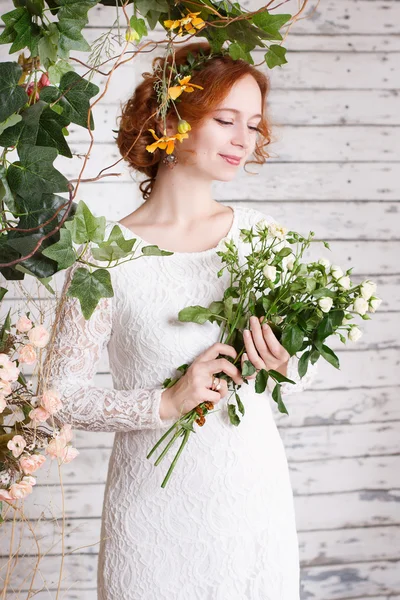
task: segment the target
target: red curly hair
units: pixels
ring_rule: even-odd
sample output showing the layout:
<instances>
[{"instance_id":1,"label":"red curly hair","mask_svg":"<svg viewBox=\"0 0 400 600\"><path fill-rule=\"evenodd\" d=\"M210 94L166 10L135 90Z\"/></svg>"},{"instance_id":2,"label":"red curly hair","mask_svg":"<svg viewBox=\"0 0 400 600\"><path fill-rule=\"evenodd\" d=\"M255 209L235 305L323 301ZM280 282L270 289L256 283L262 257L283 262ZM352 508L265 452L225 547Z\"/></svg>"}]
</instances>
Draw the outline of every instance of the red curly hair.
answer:
<instances>
[{"instance_id":1,"label":"red curly hair","mask_svg":"<svg viewBox=\"0 0 400 600\"><path fill-rule=\"evenodd\" d=\"M192 128L199 127L211 112L219 106L235 83L246 74L252 75L258 84L262 95L262 115L254 155L256 160L248 161L244 164L264 164L270 155L263 149L271 143L271 127L266 115L266 98L270 88L270 82L267 75L242 59L233 60L228 54L223 56L213 56L205 62L201 64L201 68L193 70L190 82L202 86L205 90L195 89L189 94L182 93L179 97L179 111L181 118L187 121ZM152 190L160 162L166 151L157 149L152 153L145 148L156 141L148 129L153 128L158 136L162 135L162 123L157 115L159 103L154 85L156 78L154 73L144 72L141 76L145 79L136 88L133 94L123 106L117 139L117 143L120 153L133 169L143 173L148 177L139 186L143 199L147 200ZM210 43L197 41L179 47L175 52L175 65L187 64L187 56L190 51L195 56L201 47L204 54L209 55L211 51ZM164 67L164 57L157 56L152 61L153 71ZM169 77L169 69L173 57L169 54L167 60L166 76ZM167 113L177 119L175 110L171 103Z\"/></svg>"}]
</instances>

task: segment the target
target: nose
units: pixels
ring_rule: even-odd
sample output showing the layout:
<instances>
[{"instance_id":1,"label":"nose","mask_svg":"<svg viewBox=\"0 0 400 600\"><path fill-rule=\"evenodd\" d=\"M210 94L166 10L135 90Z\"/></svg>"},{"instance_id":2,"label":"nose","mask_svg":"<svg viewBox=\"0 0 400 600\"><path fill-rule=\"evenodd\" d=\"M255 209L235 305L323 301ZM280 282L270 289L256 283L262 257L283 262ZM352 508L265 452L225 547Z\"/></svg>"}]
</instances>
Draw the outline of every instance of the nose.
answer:
<instances>
[{"instance_id":1,"label":"nose","mask_svg":"<svg viewBox=\"0 0 400 600\"><path fill-rule=\"evenodd\" d=\"M246 153L248 149L250 142L250 137L251 133L248 128L246 124L242 124L238 123L233 132L232 140L232 144L241 146Z\"/></svg>"}]
</instances>

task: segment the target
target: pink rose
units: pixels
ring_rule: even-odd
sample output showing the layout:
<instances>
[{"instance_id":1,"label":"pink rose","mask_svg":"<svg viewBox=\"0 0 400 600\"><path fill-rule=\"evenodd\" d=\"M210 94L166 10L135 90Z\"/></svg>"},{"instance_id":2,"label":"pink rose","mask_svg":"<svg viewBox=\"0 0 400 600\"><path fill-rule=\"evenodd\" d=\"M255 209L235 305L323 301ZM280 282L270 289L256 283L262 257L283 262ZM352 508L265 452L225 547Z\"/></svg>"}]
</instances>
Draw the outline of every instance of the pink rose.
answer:
<instances>
[{"instance_id":1,"label":"pink rose","mask_svg":"<svg viewBox=\"0 0 400 600\"><path fill-rule=\"evenodd\" d=\"M7 405L7 403L4 397L5 396L0 395L0 413L2 413L6 407Z\"/></svg>"},{"instance_id":2,"label":"pink rose","mask_svg":"<svg viewBox=\"0 0 400 600\"><path fill-rule=\"evenodd\" d=\"M3 353L0 353L0 379L10 382L11 381L16 381L18 378L20 372L14 361L11 361L7 355Z\"/></svg>"},{"instance_id":3,"label":"pink rose","mask_svg":"<svg viewBox=\"0 0 400 600\"><path fill-rule=\"evenodd\" d=\"M29 416L32 421L43 422L45 422L50 416L50 414L43 407L39 406L40 407L35 408L29 412Z\"/></svg>"},{"instance_id":4,"label":"pink rose","mask_svg":"<svg viewBox=\"0 0 400 600\"><path fill-rule=\"evenodd\" d=\"M22 316L17 320L16 325L16 329L20 332L24 333L28 331L32 328L32 321L28 318L26 316Z\"/></svg>"},{"instance_id":5,"label":"pink rose","mask_svg":"<svg viewBox=\"0 0 400 600\"><path fill-rule=\"evenodd\" d=\"M22 453L26 445L26 442L24 438L20 435L15 435L12 439L8 441L7 446L12 452L14 457L19 457Z\"/></svg>"},{"instance_id":6,"label":"pink rose","mask_svg":"<svg viewBox=\"0 0 400 600\"><path fill-rule=\"evenodd\" d=\"M64 437L67 444L72 438L72 428L71 424L64 424L60 431L60 435Z\"/></svg>"},{"instance_id":7,"label":"pink rose","mask_svg":"<svg viewBox=\"0 0 400 600\"><path fill-rule=\"evenodd\" d=\"M42 325L38 325L33 328L28 332L28 336L29 340L34 346L38 348L42 348L46 346L50 338L50 335L46 328Z\"/></svg>"},{"instance_id":8,"label":"pink rose","mask_svg":"<svg viewBox=\"0 0 400 600\"><path fill-rule=\"evenodd\" d=\"M62 403L60 399L59 394L55 389L49 389L41 396L41 400L40 402L42 407L51 415L52 415L60 409L62 408Z\"/></svg>"},{"instance_id":9,"label":"pink rose","mask_svg":"<svg viewBox=\"0 0 400 600\"><path fill-rule=\"evenodd\" d=\"M23 471L27 474L31 474L41 467L46 460L45 456L41 454L34 454L27 456L23 456L19 459L19 463Z\"/></svg>"},{"instance_id":10,"label":"pink rose","mask_svg":"<svg viewBox=\"0 0 400 600\"><path fill-rule=\"evenodd\" d=\"M23 498L32 492L32 487L29 483L25 481L20 481L22 482L12 484L9 490L10 494L14 499L18 499Z\"/></svg>"},{"instance_id":11,"label":"pink rose","mask_svg":"<svg viewBox=\"0 0 400 600\"><path fill-rule=\"evenodd\" d=\"M11 395L12 391L12 389L11 385L9 381L5 381L0 379L0 395L2 396L6 396Z\"/></svg>"},{"instance_id":12,"label":"pink rose","mask_svg":"<svg viewBox=\"0 0 400 600\"><path fill-rule=\"evenodd\" d=\"M51 440L45 449L45 451L50 457L52 461L55 458L60 458L63 454L66 445L64 437L56 437Z\"/></svg>"},{"instance_id":13,"label":"pink rose","mask_svg":"<svg viewBox=\"0 0 400 600\"><path fill-rule=\"evenodd\" d=\"M36 361L37 357L35 348L32 345L28 344L24 346L23 346L19 352L19 356L18 359L20 363L31 364L32 364Z\"/></svg>"},{"instance_id":14,"label":"pink rose","mask_svg":"<svg viewBox=\"0 0 400 600\"><path fill-rule=\"evenodd\" d=\"M0 489L0 501L8 501L13 502L15 499L8 491L4 489Z\"/></svg>"},{"instance_id":15,"label":"pink rose","mask_svg":"<svg viewBox=\"0 0 400 600\"><path fill-rule=\"evenodd\" d=\"M72 461L79 453L79 451L75 448L71 446L67 446L64 448L63 461L64 463L68 463Z\"/></svg>"}]
</instances>

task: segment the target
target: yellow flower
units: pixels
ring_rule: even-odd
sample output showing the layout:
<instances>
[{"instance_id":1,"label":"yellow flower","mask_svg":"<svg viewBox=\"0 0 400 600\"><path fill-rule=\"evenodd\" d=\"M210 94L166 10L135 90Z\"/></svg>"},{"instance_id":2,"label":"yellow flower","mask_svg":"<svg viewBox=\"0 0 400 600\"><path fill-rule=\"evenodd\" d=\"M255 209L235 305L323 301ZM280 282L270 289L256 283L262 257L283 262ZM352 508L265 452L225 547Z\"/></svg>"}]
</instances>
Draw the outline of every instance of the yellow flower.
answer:
<instances>
[{"instance_id":1,"label":"yellow flower","mask_svg":"<svg viewBox=\"0 0 400 600\"><path fill-rule=\"evenodd\" d=\"M155 133L154 129L147 129L152 133L153 137L158 141L145 147L150 152L154 152L158 148L162 149L166 149L166 154L171 154L174 149L174 144L176 140L180 141L182 144L182 140L189 137L187 133L178 133L173 136L167 136L165 135L159 138Z\"/></svg>"},{"instance_id":2,"label":"yellow flower","mask_svg":"<svg viewBox=\"0 0 400 600\"><path fill-rule=\"evenodd\" d=\"M168 20L164 21L164 26L172 30L179 27L178 36L181 36L184 27L189 34L195 34L197 29L201 29L206 24L203 19L197 16L201 11L195 13L189 12L184 18L177 20Z\"/></svg>"},{"instance_id":3,"label":"yellow flower","mask_svg":"<svg viewBox=\"0 0 400 600\"><path fill-rule=\"evenodd\" d=\"M195 87L199 89L204 89L203 87L192 83L189 85L187 85L191 78L191 74L182 79L178 79L179 85L168 88L168 94L174 101L183 91L188 92L193 92Z\"/></svg>"}]
</instances>

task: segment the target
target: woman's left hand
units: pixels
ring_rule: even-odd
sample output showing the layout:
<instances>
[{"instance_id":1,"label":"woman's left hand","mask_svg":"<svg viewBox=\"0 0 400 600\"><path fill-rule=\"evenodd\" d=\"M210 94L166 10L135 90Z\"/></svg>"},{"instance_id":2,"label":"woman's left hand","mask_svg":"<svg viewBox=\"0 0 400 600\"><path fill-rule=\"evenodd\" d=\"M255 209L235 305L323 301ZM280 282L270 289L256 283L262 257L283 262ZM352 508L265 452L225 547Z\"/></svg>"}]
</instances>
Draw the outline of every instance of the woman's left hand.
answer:
<instances>
[{"instance_id":1,"label":"woman's left hand","mask_svg":"<svg viewBox=\"0 0 400 600\"><path fill-rule=\"evenodd\" d=\"M279 342L268 323L263 328L260 322L265 317L260 317L260 321L256 316L250 316L250 330L244 330L243 335L246 351L242 356L242 368L245 360L249 360L257 370L254 374L246 377L246 379L252 379L256 377L258 371L262 369L268 370L273 369L279 372L285 376L287 375L287 367L290 355L284 347Z\"/></svg>"}]
</instances>

